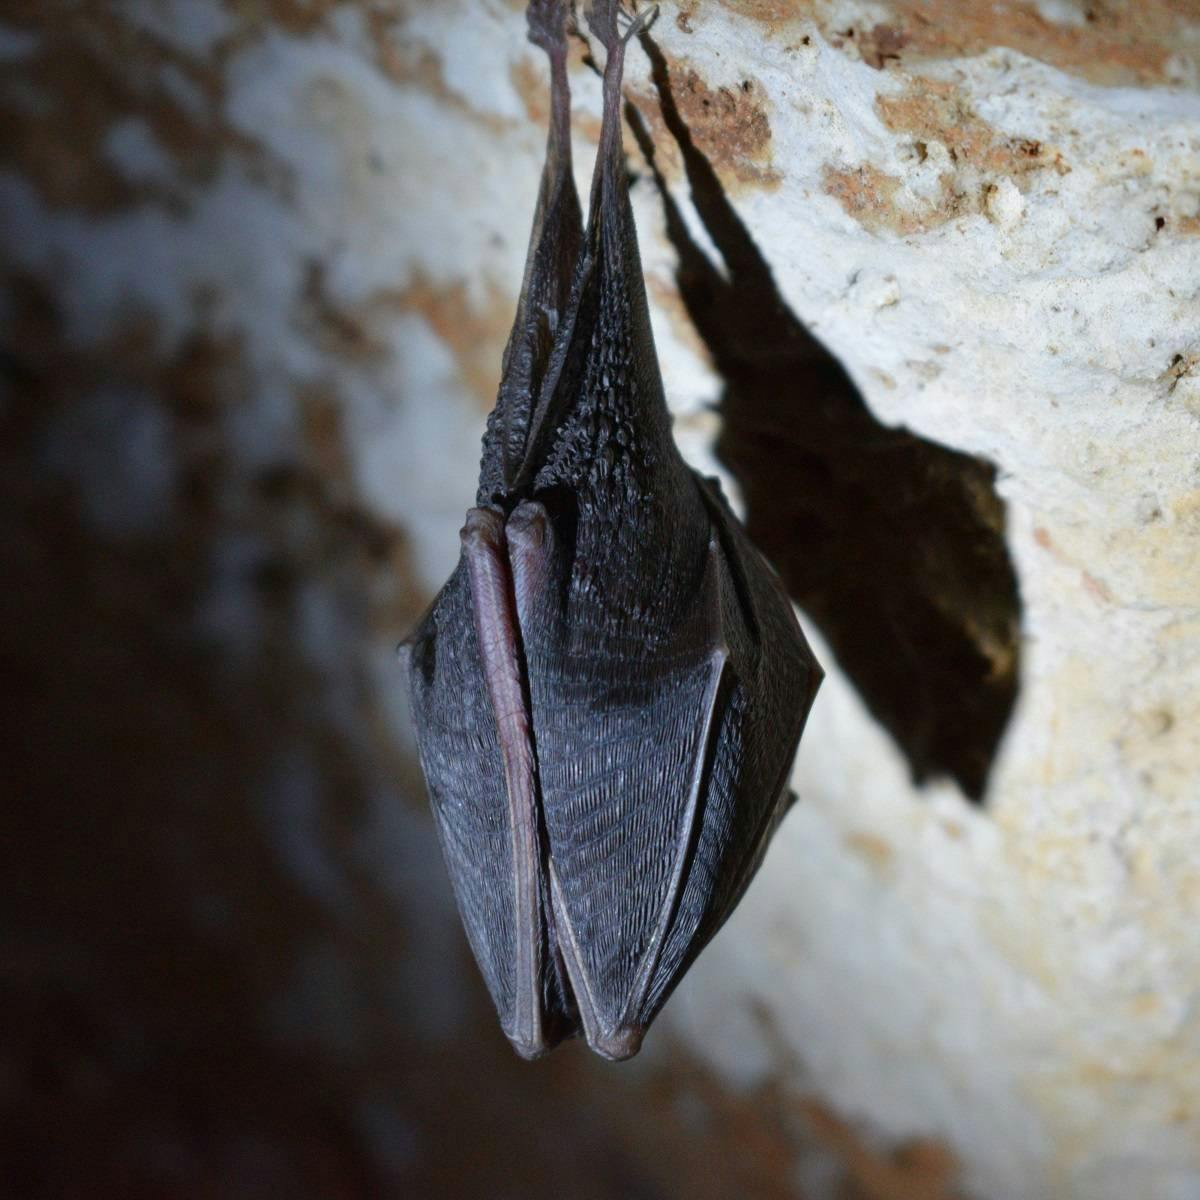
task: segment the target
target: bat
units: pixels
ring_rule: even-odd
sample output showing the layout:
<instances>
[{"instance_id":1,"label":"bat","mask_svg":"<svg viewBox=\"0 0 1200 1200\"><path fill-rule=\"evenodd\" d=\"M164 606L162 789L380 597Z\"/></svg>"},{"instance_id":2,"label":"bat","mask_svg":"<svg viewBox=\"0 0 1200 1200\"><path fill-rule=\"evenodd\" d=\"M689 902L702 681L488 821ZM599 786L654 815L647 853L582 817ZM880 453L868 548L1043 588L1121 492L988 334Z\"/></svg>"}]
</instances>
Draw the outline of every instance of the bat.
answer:
<instances>
[{"instance_id":1,"label":"bat","mask_svg":"<svg viewBox=\"0 0 1200 1200\"><path fill-rule=\"evenodd\" d=\"M565 0L531 0L527 12L530 39L550 56L551 108L547 150L517 311L484 439L476 505L467 513L458 565L402 649L423 772L465 931L507 1036L520 1056L535 1058L581 1032L592 1050L614 1061L631 1057L677 982L737 905L792 797L786 779L822 674L776 575L750 541L713 481L687 468L674 443L652 335L621 145L621 83L626 45L645 26L643 16L619 22L617 0L593 0L587 20L605 51L602 127L585 228L572 177Z\"/></svg>"}]
</instances>

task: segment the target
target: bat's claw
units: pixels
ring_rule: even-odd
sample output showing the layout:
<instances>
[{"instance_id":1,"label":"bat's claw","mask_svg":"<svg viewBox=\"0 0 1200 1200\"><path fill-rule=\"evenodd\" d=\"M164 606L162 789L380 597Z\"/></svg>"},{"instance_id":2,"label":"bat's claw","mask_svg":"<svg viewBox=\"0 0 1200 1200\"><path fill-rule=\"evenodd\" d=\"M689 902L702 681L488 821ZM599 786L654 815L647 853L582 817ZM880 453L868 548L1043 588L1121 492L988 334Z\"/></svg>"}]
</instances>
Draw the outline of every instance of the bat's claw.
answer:
<instances>
[{"instance_id":1,"label":"bat's claw","mask_svg":"<svg viewBox=\"0 0 1200 1200\"><path fill-rule=\"evenodd\" d=\"M654 6L639 13L630 13L622 7L617 0L592 0L588 13L588 23L593 33L610 52L619 44L623 45L651 26L658 15L658 7Z\"/></svg>"},{"instance_id":2,"label":"bat's claw","mask_svg":"<svg viewBox=\"0 0 1200 1200\"><path fill-rule=\"evenodd\" d=\"M568 16L566 0L530 0L527 10L528 37L531 42L549 52L565 46Z\"/></svg>"},{"instance_id":3,"label":"bat's claw","mask_svg":"<svg viewBox=\"0 0 1200 1200\"><path fill-rule=\"evenodd\" d=\"M623 42L628 42L641 33L648 30L655 22L659 14L658 5L654 5L640 13L631 13L622 7L617 9L617 20Z\"/></svg>"}]
</instances>

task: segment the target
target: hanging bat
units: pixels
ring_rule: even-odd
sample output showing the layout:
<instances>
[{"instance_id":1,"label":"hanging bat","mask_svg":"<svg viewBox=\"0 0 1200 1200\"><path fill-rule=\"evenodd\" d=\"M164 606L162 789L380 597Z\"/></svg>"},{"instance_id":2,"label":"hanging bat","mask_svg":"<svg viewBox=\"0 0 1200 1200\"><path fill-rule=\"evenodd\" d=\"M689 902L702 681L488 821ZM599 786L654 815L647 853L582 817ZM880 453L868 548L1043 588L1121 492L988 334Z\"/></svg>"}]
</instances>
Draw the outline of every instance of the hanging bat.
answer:
<instances>
[{"instance_id":1,"label":"hanging bat","mask_svg":"<svg viewBox=\"0 0 1200 1200\"><path fill-rule=\"evenodd\" d=\"M620 33L616 0L593 0L588 23L605 50L602 128L585 230L571 168L564 0L531 0L529 38L550 56L552 103L547 151L519 303L484 441L476 506L467 513L459 564L402 650L407 669L423 771L466 932L507 1036L520 1055L535 1058L580 1031L592 1049L610 1060L631 1057L673 988L740 900L791 797L786 779L822 674L777 578L724 502L717 483L688 469L674 444L651 332L622 150L621 86L625 46L644 24L639 17Z\"/></svg>"}]
</instances>

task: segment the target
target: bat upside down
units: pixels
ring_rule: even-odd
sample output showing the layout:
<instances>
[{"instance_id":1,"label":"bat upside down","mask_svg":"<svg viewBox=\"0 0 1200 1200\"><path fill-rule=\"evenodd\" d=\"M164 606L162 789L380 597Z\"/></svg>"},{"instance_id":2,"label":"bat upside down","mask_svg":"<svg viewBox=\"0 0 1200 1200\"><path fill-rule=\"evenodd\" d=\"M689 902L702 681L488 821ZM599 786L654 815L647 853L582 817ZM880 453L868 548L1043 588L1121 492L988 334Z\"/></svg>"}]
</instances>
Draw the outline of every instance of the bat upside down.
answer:
<instances>
[{"instance_id":1,"label":"bat upside down","mask_svg":"<svg viewBox=\"0 0 1200 1200\"><path fill-rule=\"evenodd\" d=\"M717 484L688 469L674 444L652 337L621 145L621 84L625 47L643 21L619 31L616 0L593 0L588 23L606 50L603 122L585 229L571 170L565 0L531 0L528 33L550 59L552 103L548 144L520 299L484 441L476 506L466 516L459 564L404 647L419 747L436 822L468 938L508 1036L518 1053L534 1058L581 1031L593 1051L615 1060L631 1056L674 987L740 900L791 797L786 779L822 674L778 580L726 505Z\"/></svg>"}]
</instances>

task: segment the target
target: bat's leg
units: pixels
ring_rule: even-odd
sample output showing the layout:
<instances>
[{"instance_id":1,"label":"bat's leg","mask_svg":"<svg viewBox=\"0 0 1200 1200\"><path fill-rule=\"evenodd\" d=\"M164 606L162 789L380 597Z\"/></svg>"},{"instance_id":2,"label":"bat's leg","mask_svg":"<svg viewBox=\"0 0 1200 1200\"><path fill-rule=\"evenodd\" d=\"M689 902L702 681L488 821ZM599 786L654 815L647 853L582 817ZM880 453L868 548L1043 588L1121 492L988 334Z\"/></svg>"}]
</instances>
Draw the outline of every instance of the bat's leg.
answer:
<instances>
[{"instance_id":1,"label":"bat's leg","mask_svg":"<svg viewBox=\"0 0 1200 1200\"><path fill-rule=\"evenodd\" d=\"M657 8L645 10L627 22L623 30L619 28L618 16L624 17L617 0L593 0L588 15L588 23L593 33L604 46L607 54L603 84L603 122L597 174L607 170L620 155L621 131L620 104L625 50L628 43L650 25L657 16Z\"/></svg>"},{"instance_id":2,"label":"bat's leg","mask_svg":"<svg viewBox=\"0 0 1200 1200\"><path fill-rule=\"evenodd\" d=\"M534 754L520 649L519 630L502 516L492 510L476 508L469 511L461 536L470 583L474 621L490 703L495 717L505 774L512 853L516 965L512 1025L506 1032L515 1047L524 1057L535 1057L548 1049L543 1031L541 991L543 937L539 888L539 846Z\"/></svg>"},{"instance_id":3,"label":"bat's leg","mask_svg":"<svg viewBox=\"0 0 1200 1200\"><path fill-rule=\"evenodd\" d=\"M518 620L526 646L536 636L540 626L560 620L557 583L562 565L558 559L558 546L549 515L543 503L527 500L519 504L509 516L505 529ZM557 978L566 1013L567 1028L573 1033L578 1031L575 989L564 955L557 914L550 892L547 888L543 895L543 915L546 929L545 952L551 955L551 966ZM554 1039L560 1030L555 1028L553 1005L544 1015L549 1027L546 1032ZM548 845L542 845L542 861L549 862Z\"/></svg>"},{"instance_id":4,"label":"bat's leg","mask_svg":"<svg viewBox=\"0 0 1200 1200\"><path fill-rule=\"evenodd\" d=\"M540 309L551 334L568 303L575 264L583 237L582 216L574 182L571 149L571 105L567 69L566 0L532 0L527 11L529 40L546 51L551 67L550 117L545 160L528 252L516 328L527 327L532 317L531 306Z\"/></svg>"},{"instance_id":5,"label":"bat's leg","mask_svg":"<svg viewBox=\"0 0 1200 1200\"><path fill-rule=\"evenodd\" d=\"M588 230L578 242L579 252L569 279L568 301L556 326L553 345L540 378L521 462L508 479L510 495L521 491L536 476L566 415L579 400L578 385L602 305L602 291L608 288L614 296L624 292L619 303L629 314L607 336L619 335L620 324L630 324L629 342L635 357L655 364L655 360L632 212L629 203L622 146L621 84L626 43L646 25L650 13L639 14L622 35L617 26L618 0L591 0L588 24L607 51L603 82L603 109L600 142L592 179ZM656 380L656 404L661 402L661 388Z\"/></svg>"},{"instance_id":6,"label":"bat's leg","mask_svg":"<svg viewBox=\"0 0 1200 1200\"><path fill-rule=\"evenodd\" d=\"M582 216L572 168L569 89L566 34L567 0L531 0L527 10L529 40L546 51L551 68L550 117L546 152L517 310L503 358L500 389L485 439L478 503L501 502L518 490L517 483L535 431L534 404L543 388L550 366L555 337L569 305L573 278L583 236Z\"/></svg>"}]
</instances>

